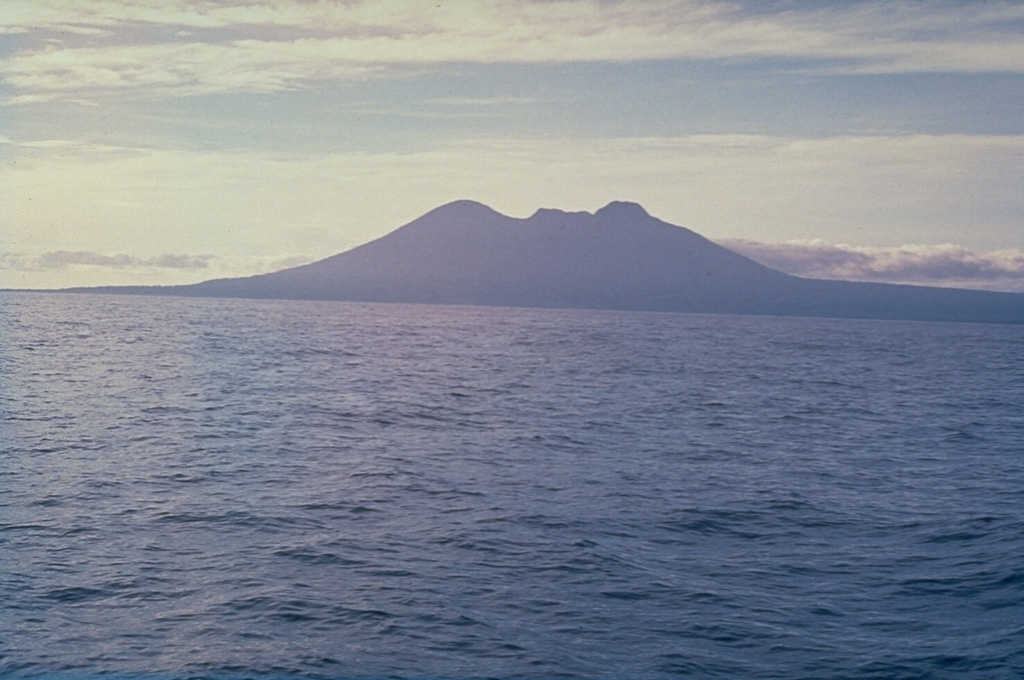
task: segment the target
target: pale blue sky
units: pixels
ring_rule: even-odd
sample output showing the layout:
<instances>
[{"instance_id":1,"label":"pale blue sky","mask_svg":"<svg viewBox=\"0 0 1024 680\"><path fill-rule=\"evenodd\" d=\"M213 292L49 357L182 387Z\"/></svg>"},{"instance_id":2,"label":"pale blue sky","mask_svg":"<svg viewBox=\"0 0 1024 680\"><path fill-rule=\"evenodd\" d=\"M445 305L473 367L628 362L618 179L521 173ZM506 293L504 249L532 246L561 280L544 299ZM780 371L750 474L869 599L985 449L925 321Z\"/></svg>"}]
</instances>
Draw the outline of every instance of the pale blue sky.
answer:
<instances>
[{"instance_id":1,"label":"pale blue sky","mask_svg":"<svg viewBox=\"0 0 1024 680\"><path fill-rule=\"evenodd\" d=\"M106 283L170 283L257 272L328 255L377 237L452 199L474 198L510 215L527 216L540 206L593 211L613 199L640 201L652 214L799 273L1024 290L1024 2L705 2L697 0L415 1L340 2L292 0L240 3L187 0L5 0L0 8L0 286L44 287Z\"/></svg>"}]
</instances>

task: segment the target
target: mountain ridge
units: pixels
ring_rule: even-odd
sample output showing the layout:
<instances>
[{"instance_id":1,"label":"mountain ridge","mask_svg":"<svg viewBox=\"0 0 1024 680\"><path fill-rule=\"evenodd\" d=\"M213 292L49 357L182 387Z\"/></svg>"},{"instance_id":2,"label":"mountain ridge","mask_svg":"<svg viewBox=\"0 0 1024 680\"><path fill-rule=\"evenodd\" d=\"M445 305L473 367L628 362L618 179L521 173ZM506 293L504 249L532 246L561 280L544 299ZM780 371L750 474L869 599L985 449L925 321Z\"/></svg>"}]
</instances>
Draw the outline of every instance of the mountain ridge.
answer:
<instances>
[{"instance_id":1,"label":"mountain ridge","mask_svg":"<svg viewBox=\"0 0 1024 680\"><path fill-rule=\"evenodd\" d=\"M593 213L540 208L527 218L508 217L477 201L457 200L441 206L375 240L318 261L271 273L175 286L128 286L64 289L68 292L97 292L133 294L544 307L952 321L1024 323L1024 294L798 278L765 266L713 242L691 230L654 218L638 203L614 200Z\"/></svg>"}]
</instances>

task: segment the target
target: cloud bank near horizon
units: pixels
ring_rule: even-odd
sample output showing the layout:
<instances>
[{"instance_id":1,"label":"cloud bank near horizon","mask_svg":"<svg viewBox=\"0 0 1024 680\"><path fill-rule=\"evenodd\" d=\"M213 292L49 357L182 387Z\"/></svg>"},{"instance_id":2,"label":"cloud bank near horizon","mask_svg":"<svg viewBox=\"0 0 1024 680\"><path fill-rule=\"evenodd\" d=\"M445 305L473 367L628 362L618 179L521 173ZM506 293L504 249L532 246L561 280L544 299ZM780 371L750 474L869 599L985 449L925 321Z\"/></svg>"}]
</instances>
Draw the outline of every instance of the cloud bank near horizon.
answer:
<instances>
[{"instance_id":1,"label":"cloud bank near horizon","mask_svg":"<svg viewBox=\"0 0 1024 680\"><path fill-rule=\"evenodd\" d=\"M208 255L166 254L154 257L137 257L122 253L114 254L107 254L84 251L74 251L58 250L31 257L8 253L0 254L0 268L7 268L31 271L48 271L76 265L105 267L114 269L139 268L206 269L214 256Z\"/></svg>"},{"instance_id":2,"label":"cloud bank near horizon","mask_svg":"<svg viewBox=\"0 0 1024 680\"><path fill-rule=\"evenodd\" d=\"M20 288L39 288L112 285L118 280L110 278L127 274L136 277L139 285L172 285L182 283L193 283L214 278L246 276L270 272L309 263L316 258L299 254L266 257L252 256L219 256L208 254L194 255L183 253L171 253L149 256L79 250L75 251L58 250L37 254L10 252L0 252L0 273L4 286L13 285Z\"/></svg>"},{"instance_id":3,"label":"cloud bank near horizon","mask_svg":"<svg viewBox=\"0 0 1024 680\"><path fill-rule=\"evenodd\" d=\"M827 243L820 240L767 243L743 239L717 239L717 243L769 267L794 275L809 278L908 284L1024 293L1024 249L1011 249L980 253L955 244L930 245L912 244L888 247L865 247ZM104 270L129 270L141 276L161 278L161 270L189 270L188 283L220 277L244 276L275 271L312 262L317 258L306 255L271 257L226 258L209 255L168 254L147 257L86 251L55 251L33 256L15 253L0 253L0 271L31 273L91 269L94 276L102 279ZM104 285L98 282L81 285Z\"/></svg>"},{"instance_id":4,"label":"cloud bank near horizon","mask_svg":"<svg viewBox=\"0 0 1024 680\"><path fill-rule=\"evenodd\" d=\"M955 244L926 245L912 244L888 247L866 247L827 243L820 240L766 243L743 239L718 239L718 243L769 267L801 277L966 288L1013 292L1024 292L1024 249L1009 249L980 253Z\"/></svg>"}]
</instances>

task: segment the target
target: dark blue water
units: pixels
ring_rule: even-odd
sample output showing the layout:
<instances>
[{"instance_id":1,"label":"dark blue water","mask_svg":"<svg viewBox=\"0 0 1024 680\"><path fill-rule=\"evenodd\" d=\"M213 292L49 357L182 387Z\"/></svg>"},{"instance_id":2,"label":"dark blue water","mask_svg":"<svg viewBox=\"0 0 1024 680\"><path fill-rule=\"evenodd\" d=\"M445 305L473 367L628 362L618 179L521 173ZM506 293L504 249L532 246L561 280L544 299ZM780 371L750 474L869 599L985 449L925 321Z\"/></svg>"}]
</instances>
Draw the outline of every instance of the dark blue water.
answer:
<instances>
[{"instance_id":1,"label":"dark blue water","mask_svg":"<svg viewBox=\"0 0 1024 680\"><path fill-rule=\"evenodd\" d=\"M1020 678L1024 672L1024 330L1020 327L570 311L22 294L0 298L0 677L149 678L484 678Z\"/></svg>"}]
</instances>

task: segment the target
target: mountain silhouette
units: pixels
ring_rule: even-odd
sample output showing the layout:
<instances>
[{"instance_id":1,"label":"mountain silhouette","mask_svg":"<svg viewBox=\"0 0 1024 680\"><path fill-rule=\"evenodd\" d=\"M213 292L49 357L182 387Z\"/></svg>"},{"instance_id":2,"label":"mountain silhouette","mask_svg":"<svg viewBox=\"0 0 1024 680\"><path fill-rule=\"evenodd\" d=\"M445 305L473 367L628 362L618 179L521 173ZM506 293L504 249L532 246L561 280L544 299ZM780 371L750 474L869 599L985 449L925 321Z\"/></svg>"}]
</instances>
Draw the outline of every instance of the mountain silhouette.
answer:
<instances>
[{"instance_id":1,"label":"mountain silhouette","mask_svg":"<svg viewBox=\"0 0 1024 680\"><path fill-rule=\"evenodd\" d=\"M659 220L634 203L614 201L595 213L541 209L525 220L505 216L480 203L465 200L446 204L374 241L317 262L272 273L179 286L89 288L72 291L195 296L573 308L1012 323L1024 323L1024 294L799 278L768 268L688 230Z\"/></svg>"}]
</instances>

